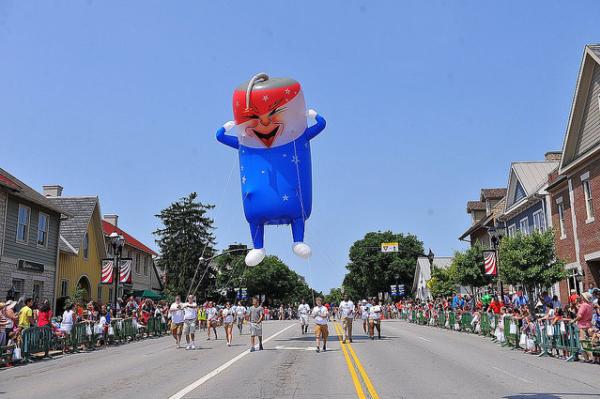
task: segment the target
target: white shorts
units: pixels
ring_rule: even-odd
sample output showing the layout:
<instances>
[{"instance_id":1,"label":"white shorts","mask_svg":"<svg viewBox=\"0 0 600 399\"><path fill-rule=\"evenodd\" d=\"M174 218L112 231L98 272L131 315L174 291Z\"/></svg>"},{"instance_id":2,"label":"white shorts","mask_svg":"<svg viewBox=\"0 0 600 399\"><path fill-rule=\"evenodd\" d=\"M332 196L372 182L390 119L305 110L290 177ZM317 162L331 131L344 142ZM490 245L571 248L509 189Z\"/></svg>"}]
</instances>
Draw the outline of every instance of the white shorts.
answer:
<instances>
[{"instance_id":1,"label":"white shorts","mask_svg":"<svg viewBox=\"0 0 600 399\"><path fill-rule=\"evenodd\" d=\"M308 315L300 315L300 321L302 325L306 325L310 324L308 322Z\"/></svg>"},{"instance_id":2,"label":"white shorts","mask_svg":"<svg viewBox=\"0 0 600 399\"><path fill-rule=\"evenodd\" d=\"M72 330L73 326L73 324L62 324L60 328L60 330L67 334L70 334Z\"/></svg>"},{"instance_id":3,"label":"white shorts","mask_svg":"<svg viewBox=\"0 0 600 399\"><path fill-rule=\"evenodd\" d=\"M190 334L194 334L196 329L196 321L194 320L184 320L183 330L183 334L186 335Z\"/></svg>"},{"instance_id":4,"label":"white shorts","mask_svg":"<svg viewBox=\"0 0 600 399\"><path fill-rule=\"evenodd\" d=\"M262 324L254 323L251 322L250 325L250 335L253 336L262 336Z\"/></svg>"}]
</instances>

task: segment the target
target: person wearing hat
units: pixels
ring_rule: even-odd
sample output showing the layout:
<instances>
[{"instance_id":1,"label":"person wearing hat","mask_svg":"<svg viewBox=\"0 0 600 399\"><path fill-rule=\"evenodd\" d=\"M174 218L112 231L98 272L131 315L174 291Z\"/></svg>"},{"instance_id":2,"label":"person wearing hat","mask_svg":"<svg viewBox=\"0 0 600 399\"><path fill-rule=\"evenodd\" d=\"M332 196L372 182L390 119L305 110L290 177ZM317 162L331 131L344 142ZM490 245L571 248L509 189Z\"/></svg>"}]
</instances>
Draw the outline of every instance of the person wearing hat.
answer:
<instances>
[{"instance_id":1,"label":"person wearing hat","mask_svg":"<svg viewBox=\"0 0 600 399\"><path fill-rule=\"evenodd\" d=\"M589 339L589 329L591 329L592 325L593 308L591 304L592 295L587 292L583 292L578 300L577 313L576 318L572 320L572 323L576 323L579 330L579 335L580 341ZM586 362L592 362L592 356L591 352L583 351L584 358Z\"/></svg>"},{"instance_id":2,"label":"person wearing hat","mask_svg":"<svg viewBox=\"0 0 600 399\"><path fill-rule=\"evenodd\" d=\"M13 329L16 322L18 318L14 311L14 308L17 302L13 300L7 300L4 305L0 311L0 329L2 329L4 333L4 342L0 341L0 346L4 345L8 339L10 333ZM5 323L1 322L3 317L5 318ZM1 325L4 324L4 327ZM0 335L2 335L1 331Z\"/></svg>"}]
</instances>

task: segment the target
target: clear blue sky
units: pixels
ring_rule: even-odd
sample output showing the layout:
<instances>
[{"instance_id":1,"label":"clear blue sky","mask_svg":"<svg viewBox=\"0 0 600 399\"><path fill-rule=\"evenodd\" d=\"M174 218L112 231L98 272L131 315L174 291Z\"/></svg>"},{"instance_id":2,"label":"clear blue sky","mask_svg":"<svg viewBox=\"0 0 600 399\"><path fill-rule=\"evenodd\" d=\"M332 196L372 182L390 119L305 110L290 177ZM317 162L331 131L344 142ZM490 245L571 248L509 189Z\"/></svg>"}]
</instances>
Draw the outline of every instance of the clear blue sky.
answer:
<instances>
[{"instance_id":1,"label":"clear blue sky","mask_svg":"<svg viewBox=\"0 0 600 399\"><path fill-rule=\"evenodd\" d=\"M0 13L0 165L38 190L44 184L62 184L66 195L100 195L102 212L120 214L120 225L145 243L154 245L152 232L159 224L154 214L181 196L197 190L202 201L218 205L213 214L220 248L234 241L250 243L249 232L242 213L236 152L214 141L215 129L232 118L231 97L233 88L259 71L296 78L303 85L307 102L328 120L327 130L313 142L314 210L308 225L307 239L315 254L308 264L293 256L288 227L267 228L266 247L307 278L316 289L327 290L342 283L349 245L372 229L414 233L438 255L448 255L464 246L456 239L469 225L465 201L478 198L480 187L505 187L510 161L540 159L547 150L560 150L584 44L599 41L599 2L515 1L510 2L336 1L300 2L204 1L174 2L132 1L31 2L1 0Z\"/></svg>"}]
</instances>

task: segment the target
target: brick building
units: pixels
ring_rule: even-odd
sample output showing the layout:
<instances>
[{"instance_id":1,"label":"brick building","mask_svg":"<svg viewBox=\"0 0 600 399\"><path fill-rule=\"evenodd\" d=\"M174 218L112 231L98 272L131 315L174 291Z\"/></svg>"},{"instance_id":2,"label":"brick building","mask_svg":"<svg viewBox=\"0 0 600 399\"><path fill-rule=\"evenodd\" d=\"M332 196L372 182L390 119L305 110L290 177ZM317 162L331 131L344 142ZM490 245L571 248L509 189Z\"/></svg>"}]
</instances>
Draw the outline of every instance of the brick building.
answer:
<instances>
[{"instance_id":1,"label":"brick building","mask_svg":"<svg viewBox=\"0 0 600 399\"><path fill-rule=\"evenodd\" d=\"M585 47L577 82L576 89L563 145L563 154L558 170L549 175L549 185L547 190L550 195L552 223L556 232L556 242L557 256L567 262L570 277L561 283L561 300L565 301L570 289L575 289L580 292L594 286L600 286L600 213L598 222L594 218L600 211L600 45L589 45Z\"/></svg>"}]
</instances>

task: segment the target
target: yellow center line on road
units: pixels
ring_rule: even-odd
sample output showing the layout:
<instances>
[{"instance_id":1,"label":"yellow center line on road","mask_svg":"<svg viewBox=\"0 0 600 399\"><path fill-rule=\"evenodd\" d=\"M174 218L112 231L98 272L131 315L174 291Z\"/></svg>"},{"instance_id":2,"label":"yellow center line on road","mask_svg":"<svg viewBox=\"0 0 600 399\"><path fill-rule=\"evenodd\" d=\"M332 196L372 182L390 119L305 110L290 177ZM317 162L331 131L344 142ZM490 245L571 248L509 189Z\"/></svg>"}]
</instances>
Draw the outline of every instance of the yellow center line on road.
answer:
<instances>
[{"instance_id":1,"label":"yellow center line on road","mask_svg":"<svg viewBox=\"0 0 600 399\"><path fill-rule=\"evenodd\" d=\"M363 389L353 365L347 350L344 344L342 344L342 339L339 327L337 323L338 322L334 322L334 327L340 343L348 369L352 378L353 383L359 399L366 399Z\"/></svg>"},{"instance_id":2,"label":"yellow center line on road","mask_svg":"<svg viewBox=\"0 0 600 399\"><path fill-rule=\"evenodd\" d=\"M365 385L370 394L372 399L379 399L379 396L368 375L358 357L354 351L350 342L345 343L347 344L341 344L342 348L348 345L348 350L353 359ZM338 337L340 332L342 327L341 327L335 321L336 329L338 332Z\"/></svg>"}]
</instances>

